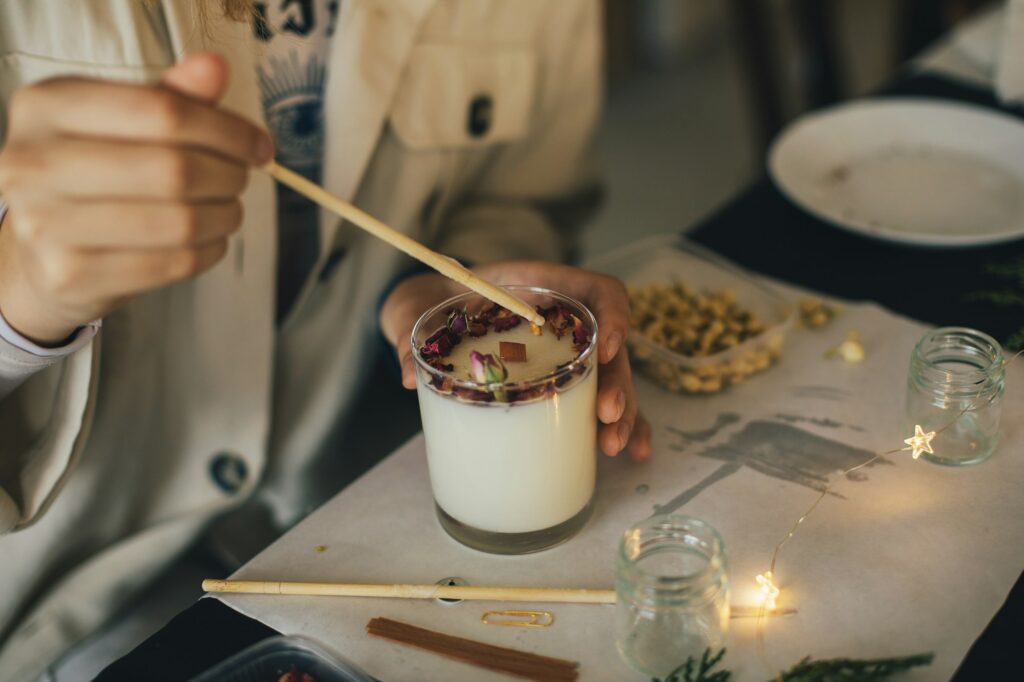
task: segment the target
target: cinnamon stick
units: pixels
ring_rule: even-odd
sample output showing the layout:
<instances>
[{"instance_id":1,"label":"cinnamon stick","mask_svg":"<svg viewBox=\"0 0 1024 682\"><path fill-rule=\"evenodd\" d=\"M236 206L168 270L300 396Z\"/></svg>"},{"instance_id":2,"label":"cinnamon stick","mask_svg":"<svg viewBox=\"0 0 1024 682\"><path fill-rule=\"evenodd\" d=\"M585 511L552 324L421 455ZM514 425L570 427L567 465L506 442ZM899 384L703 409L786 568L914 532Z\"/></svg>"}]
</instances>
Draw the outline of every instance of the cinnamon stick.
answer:
<instances>
[{"instance_id":1,"label":"cinnamon stick","mask_svg":"<svg viewBox=\"0 0 1024 682\"><path fill-rule=\"evenodd\" d=\"M368 634L425 650L463 662L491 670L542 682L572 682L578 678L578 663L487 644L434 631L386 618L378 617L370 620L366 626Z\"/></svg>"}]
</instances>

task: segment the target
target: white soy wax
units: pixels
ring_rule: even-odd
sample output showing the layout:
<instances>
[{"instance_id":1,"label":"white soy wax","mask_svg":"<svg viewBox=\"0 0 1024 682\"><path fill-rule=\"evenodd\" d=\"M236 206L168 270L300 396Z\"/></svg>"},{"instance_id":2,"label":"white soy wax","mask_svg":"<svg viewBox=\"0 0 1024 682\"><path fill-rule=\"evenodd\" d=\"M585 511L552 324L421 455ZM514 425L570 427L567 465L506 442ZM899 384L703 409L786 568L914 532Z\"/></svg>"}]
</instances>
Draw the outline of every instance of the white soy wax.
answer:
<instances>
[{"instance_id":1,"label":"white soy wax","mask_svg":"<svg viewBox=\"0 0 1024 682\"><path fill-rule=\"evenodd\" d=\"M583 355L575 348L571 331L558 338L548 324L540 336L535 336L525 321L508 331L498 332L491 328L481 337L465 336L443 361L454 369L442 373L449 379L472 382L469 357L472 351L499 357L499 342L516 342L526 345L526 362L503 362L509 373L504 385L546 385L550 388L530 400L486 402L438 389L429 382L437 376L437 370L418 371L418 393L433 495L438 506L447 516L475 531L495 534L495 539L488 539L489 551L500 551L501 534L522 534L551 529L572 520L587 509L595 488L597 371L593 363L593 340ZM561 387L551 386L558 368L579 358L570 375L563 370ZM461 541L467 542L447 525L446 529ZM596 325L589 319L593 337Z\"/></svg>"}]
</instances>

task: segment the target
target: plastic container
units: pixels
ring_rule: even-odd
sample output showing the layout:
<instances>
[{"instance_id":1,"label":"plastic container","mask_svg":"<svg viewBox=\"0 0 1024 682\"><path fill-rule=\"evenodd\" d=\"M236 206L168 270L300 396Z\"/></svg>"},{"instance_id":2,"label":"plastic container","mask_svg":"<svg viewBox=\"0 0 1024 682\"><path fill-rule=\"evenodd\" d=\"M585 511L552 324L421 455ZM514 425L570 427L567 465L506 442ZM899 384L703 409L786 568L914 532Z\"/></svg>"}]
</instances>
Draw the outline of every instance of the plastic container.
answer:
<instances>
[{"instance_id":1,"label":"plastic container","mask_svg":"<svg viewBox=\"0 0 1024 682\"><path fill-rule=\"evenodd\" d=\"M278 682L284 674L293 671L297 674L295 682L303 682L303 674L308 675L315 682L379 682L353 664L345 661L313 640L299 636L279 636L264 640L227 659L198 677L191 682Z\"/></svg>"},{"instance_id":2,"label":"plastic container","mask_svg":"<svg viewBox=\"0 0 1024 682\"><path fill-rule=\"evenodd\" d=\"M726 350L703 356L687 356L657 344L634 328L627 339L633 366L660 386L675 392L687 394L715 393L772 367L781 356L786 335L794 320L793 306L772 289L712 252L675 235L663 235L642 240L612 252L587 264L591 269L618 277L630 288L653 284L669 284L681 282L691 289L717 291L728 289L735 293L737 304L755 313L765 325L764 331Z\"/></svg>"}]
</instances>

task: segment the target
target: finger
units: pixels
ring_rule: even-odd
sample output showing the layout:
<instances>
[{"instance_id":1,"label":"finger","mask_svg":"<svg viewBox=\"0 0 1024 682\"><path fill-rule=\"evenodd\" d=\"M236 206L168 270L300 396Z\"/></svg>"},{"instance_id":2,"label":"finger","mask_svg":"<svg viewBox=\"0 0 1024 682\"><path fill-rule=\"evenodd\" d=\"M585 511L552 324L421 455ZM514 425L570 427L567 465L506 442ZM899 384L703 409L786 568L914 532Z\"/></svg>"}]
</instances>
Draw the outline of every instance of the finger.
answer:
<instances>
[{"instance_id":1,"label":"finger","mask_svg":"<svg viewBox=\"0 0 1024 682\"><path fill-rule=\"evenodd\" d=\"M72 137L98 137L124 140L169 143L203 148L244 163L261 164L273 157L273 145L267 132L239 115L201 102L166 87L153 87L72 77L66 77L30 86L19 91L11 106L11 130L29 137L55 132ZM172 82L180 83L184 77L172 74ZM196 68L186 64L183 68L186 75Z\"/></svg>"},{"instance_id":2,"label":"finger","mask_svg":"<svg viewBox=\"0 0 1024 682\"><path fill-rule=\"evenodd\" d=\"M650 423L644 418L642 414L638 414L634 426L628 447L631 458L637 462L643 462L650 458L652 452L651 431Z\"/></svg>"},{"instance_id":3,"label":"finger","mask_svg":"<svg viewBox=\"0 0 1024 682\"><path fill-rule=\"evenodd\" d=\"M616 279L590 273L594 277L590 281L590 290L584 299L597 319L599 333L598 344L598 358L600 363L607 364L617 357L625 341L629 328L629 298L624 286Z\"/></svg>"},{"instance_id":4,"label":"finger","mask_svg":"<svg viewBox=\"0 0 1024 682\"><path fill-rule=\"evenodd\" d=\"M55 193L74 198L134 198L204 200L231 199L240 194L248 181L248 168L238 163L193 149L149 144L124 144L92 139L66 139L57 144L19 146L6 150L5 191L21 191L29 195Z\"/></svg>"},{"instance_id":5,"label":"finger","mask_svg":"<svg viewBox=\"0 0 1024 682\"><path fill-rule=\"evenodd\" d=\"M479 270L485 275L493 271L503 284L514 284L543 282L545 286L582 300L594 314L598 324L598 358L601 365L610 362L622 348L629 329L629 299L624 285L617 279L601 274L567 266L536 262L499 263L490 268L484 267Z\"/></svg>"},{"instance_id":6,"label":"finger","mask_svg":"<svg viewBox=\"0 0 1024 682\"><path fill-rule=\"evenodd\" d=\"M227 239L221 239L212 243L192 248L134 251L65 251L58 255L51 253L44 265L50 286L66 295L87 296L92 299L113 298L135 294L199 275L216 265L227 251Z\"/></svg>"},{"instance_id":7,"label":"finger","mask_svg":"<svg viewBox=\"0 0 1024 682\"><path fill-rule=\"evenodd\" d=\"M637 413L637 409L627 356L623 353L618 355L610 362L599 369L598 418L604 425L600 427L598 438L603 452L608 455L616 455L625 448L630 439ZM623 396L624 404L620 412L619 407L620 402L619 395Z\"/></svg>"},{"instance_id":8,"label":"finger","mask_svg":"<svg viewBox=\"0 0 1024 682\"><path fill-rule=\"evenodd\" d=\"M599 385L598 390L597 405L598 419L605 424L613 424L625 416L632 400L633 390L630 368L624 353L606 365L600 366L598 378Z\"/></svg>"},{"instance_id":9,"label":"finger","mask_svg":"<svg viewBox=\"0 0 1024 682\"><path fill-rule=\"evenodd\" d=\"M402 385L407 389L416 389L415 362L412 355L413 351L410 338L402 336L398 338L396 345L396 353L401 367L402 381Z\"/></svg>"},{"instance_id":10,"label":"finger","mask_svg":"<svg viewBox=\"0 0 1024 682\"><path fill-rule=\"evenodd\" d=\"M224 60L220 55L210 52L200 52L185 56L180 62L166 70L160 84L184 95L209 104L215 103L223 94L227 86L228 69Z\"/></svg>"},{"instance_id":11,"label":"finger","mask_svg":"<svg viewBox=\"0 0 1024 682\"><path fill-rule=\"evenodd\" d=\"M240 228L243 211L239 200L228 200L199 203L161 202L90 202L66 203L41 207L23 207L15 216L12 227L23 237L36 243L50 241L70 247L121 249L160 249L204 245L226 237Z\"/></svg>"}]
</instances>

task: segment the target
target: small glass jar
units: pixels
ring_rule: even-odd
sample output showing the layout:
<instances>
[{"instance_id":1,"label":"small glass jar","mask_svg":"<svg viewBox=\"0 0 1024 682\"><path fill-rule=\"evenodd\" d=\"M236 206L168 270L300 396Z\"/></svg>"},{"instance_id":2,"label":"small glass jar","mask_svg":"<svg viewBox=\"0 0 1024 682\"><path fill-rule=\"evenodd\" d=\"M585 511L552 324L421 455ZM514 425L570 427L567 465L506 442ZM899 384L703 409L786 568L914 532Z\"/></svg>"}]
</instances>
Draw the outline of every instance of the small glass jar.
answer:
<instances>
[{"instance_id":1,"label":"small glass jar","mask_svg":"<svg viewBox=\"0 0 1024 682\"><path fill-rule=\"evenodd\" d=\"M1000 416L1004 391L1004 357L1001 347L992 337L977 330L959 327L947 327L933 330L924 335L911 354L906 403L905 433L912 435L917 424L926 432L938 432L931 444L934 453L923 453L922 457L938 464L961 466L981 462L993 454L998 442Z\"/></svg>"},{"instance_id":2,"label":"small glass jar","mask_svg":"<svg viewBox=\"0 0 1024 682\"><path fill-rule=\"evenodd\" d=\"M729 595L724 544L714 528L697 518L681 515L657 515L643 521L624 533L618 552L616 588L617 593L616 640L620 656L631 666L647 676L665 677L692 656L699 659L705 650L722 646L729 622Z\"/></svg>"}]
</instances>

